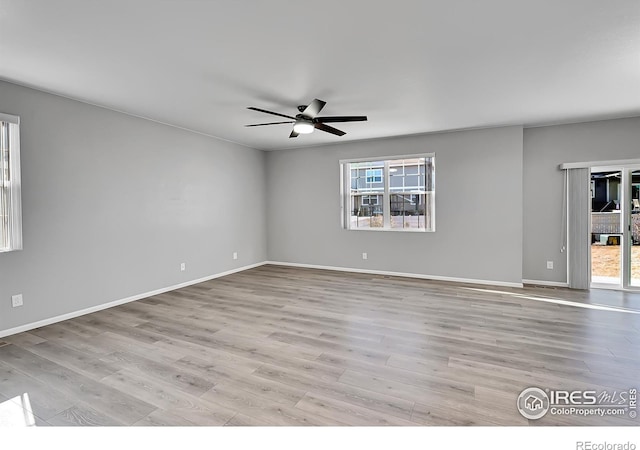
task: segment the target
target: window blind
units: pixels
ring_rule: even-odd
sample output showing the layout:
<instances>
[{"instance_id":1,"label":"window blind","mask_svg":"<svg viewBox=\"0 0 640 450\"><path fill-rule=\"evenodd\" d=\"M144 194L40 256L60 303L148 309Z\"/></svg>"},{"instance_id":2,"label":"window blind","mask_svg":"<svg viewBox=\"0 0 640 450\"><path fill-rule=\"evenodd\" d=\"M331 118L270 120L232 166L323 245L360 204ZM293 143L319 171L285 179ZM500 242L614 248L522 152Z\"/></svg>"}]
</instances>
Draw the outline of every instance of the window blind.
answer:
<instances>
[{"instance_id":1,"label":"window blind","mask_svg":"<svg viewBox=\"0 0 640 450\"><path fill-rule=\"evenodd\" d=\"M568 279L569 287L573 289L589 289L591 280L590 267L590 241L589 237L590 219L590 192L589 188L590 174L590 168L573 168L567 169L567 184L568 250Z\"/></svg>"},{"instance_id":2,"label":"window blind","mask_svg":"<svg viewBox=\"0 0 640 450\"><path fill-rule=\"evenodd\" d=\"M21 195L20 164L19 119L18 117L0 113L0 252L22 249Z\"/></svg>"}]
</instances>

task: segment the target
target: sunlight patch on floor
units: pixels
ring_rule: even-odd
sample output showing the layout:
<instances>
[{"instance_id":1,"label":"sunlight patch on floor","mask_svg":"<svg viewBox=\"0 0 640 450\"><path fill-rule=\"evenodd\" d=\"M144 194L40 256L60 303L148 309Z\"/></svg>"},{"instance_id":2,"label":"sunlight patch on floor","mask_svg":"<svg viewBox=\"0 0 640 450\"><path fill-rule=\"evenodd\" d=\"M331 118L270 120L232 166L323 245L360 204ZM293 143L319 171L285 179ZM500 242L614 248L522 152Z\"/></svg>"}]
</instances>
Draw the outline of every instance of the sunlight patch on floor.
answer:
<instances>
[{"instance_id":1,"label":"sunlight patch on floor","mask_svg":"<svg viewBox=\"0 0 640 450\"><path fill-rule=\"evenodd\" d=\"M25 393L21 395L0 403L0 427L31 427L36 426L28 394Z\"/></svg>"},{"instance_id":2,"label":"sunlight patch on floor","mask_svg":"<svg viewBox=\"0 0 640 450\"><path fill-rule=\"evenodd\" d=\"M480 288L476 288L464 287L463 289L480 292L491 293L514 297L514 298L531 300L556 304L575 307L587 309L618 312L633 314L640 314L640 311L619 307L597 304L592 304L577 302L551 297L540 297L521 294L510 292Z\"/></svg>"}]
</instances>

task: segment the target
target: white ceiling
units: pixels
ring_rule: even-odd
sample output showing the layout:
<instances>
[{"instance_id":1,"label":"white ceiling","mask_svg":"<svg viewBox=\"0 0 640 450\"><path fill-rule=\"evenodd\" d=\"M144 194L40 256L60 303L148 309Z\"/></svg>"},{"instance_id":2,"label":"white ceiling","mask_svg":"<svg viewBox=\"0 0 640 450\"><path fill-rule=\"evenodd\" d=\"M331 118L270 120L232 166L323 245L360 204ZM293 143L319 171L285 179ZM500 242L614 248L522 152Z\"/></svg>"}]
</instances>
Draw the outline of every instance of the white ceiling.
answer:
<instances>
[{"instance_id":1,"label":"white ceiling","mask_svg":"<svg viewBox=\"0 0 640 450\"><path fill-rule=\"evenodd\" d=\"M260 149L276 149L444 130L514 124L534 125L640 115L640 0L340 0L212 0L0 0L0 78L13 82L229 140ZM320 131L289 140L290 124L245 129L244 124L275 121L279 118L245 109L250 105L295 116L297 106L317 97L328 102L321 115L367 115L370 121L335 125L348 133L341 138Z\"/></svg>"}]
</instances>

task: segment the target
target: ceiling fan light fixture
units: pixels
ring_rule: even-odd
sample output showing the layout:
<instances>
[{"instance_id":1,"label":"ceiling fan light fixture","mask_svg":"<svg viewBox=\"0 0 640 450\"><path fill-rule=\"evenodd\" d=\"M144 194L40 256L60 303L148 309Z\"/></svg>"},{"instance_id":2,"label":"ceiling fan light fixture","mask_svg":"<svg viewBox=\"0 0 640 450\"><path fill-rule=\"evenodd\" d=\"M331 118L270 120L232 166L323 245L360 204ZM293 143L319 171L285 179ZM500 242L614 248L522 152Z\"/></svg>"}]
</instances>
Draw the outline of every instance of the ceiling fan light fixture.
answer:
<instances>
[{"instance_id":1,"label":"ceiling fan light fixture","mask_svg":"<svg viewBox=\"0 0 640 450\"><path fill-rule=\"evenodd\" d=\"M293 131L299 134L309 134L313 132L314 130L314 124L310 122L302 120L297 120L293 128Z\"/></svg>"}]
</instances>

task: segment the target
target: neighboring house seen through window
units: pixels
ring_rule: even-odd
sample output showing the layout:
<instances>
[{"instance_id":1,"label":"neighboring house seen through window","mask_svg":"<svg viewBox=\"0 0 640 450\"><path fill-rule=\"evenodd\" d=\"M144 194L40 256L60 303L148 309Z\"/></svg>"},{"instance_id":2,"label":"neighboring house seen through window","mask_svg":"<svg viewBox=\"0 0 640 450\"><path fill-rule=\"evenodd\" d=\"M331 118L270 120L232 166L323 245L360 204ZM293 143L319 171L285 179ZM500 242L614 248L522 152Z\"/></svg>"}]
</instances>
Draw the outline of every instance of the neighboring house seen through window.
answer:
<instances>
[{"instance_id":1,"label":"neighboring house seen through window","mask_svg":"<svg viewBox=\"0 0 640 450\"><path fill-rule=\"evenodd\" d=\"M0 113L0 252L4 252L22 249L21 201L19 121L18 117Z\"/></svg>"},{"instance_id":2,"label":"neighboring house seen through window","mask_svg":"<svg viewBox=\"0 0 640 450\"><path fill-rule=\"evenodd\" d=\"M422 154L387 159L353 160L341 161L342 176L343 218L344 228L355 230L435 231L435 167L433 154Z\"/></svg>"},{"instance_id":3,"label":"neighboring house seen through window","mask_svg":"<svg viewBox=\"0 0 640 450\"><path fill-rule=\"evenodd\" d=\"M382 169L368 169L365 171L366 175L366 182L369 183L378 183L382 182Z\"/></svg>"}]
</instances>

